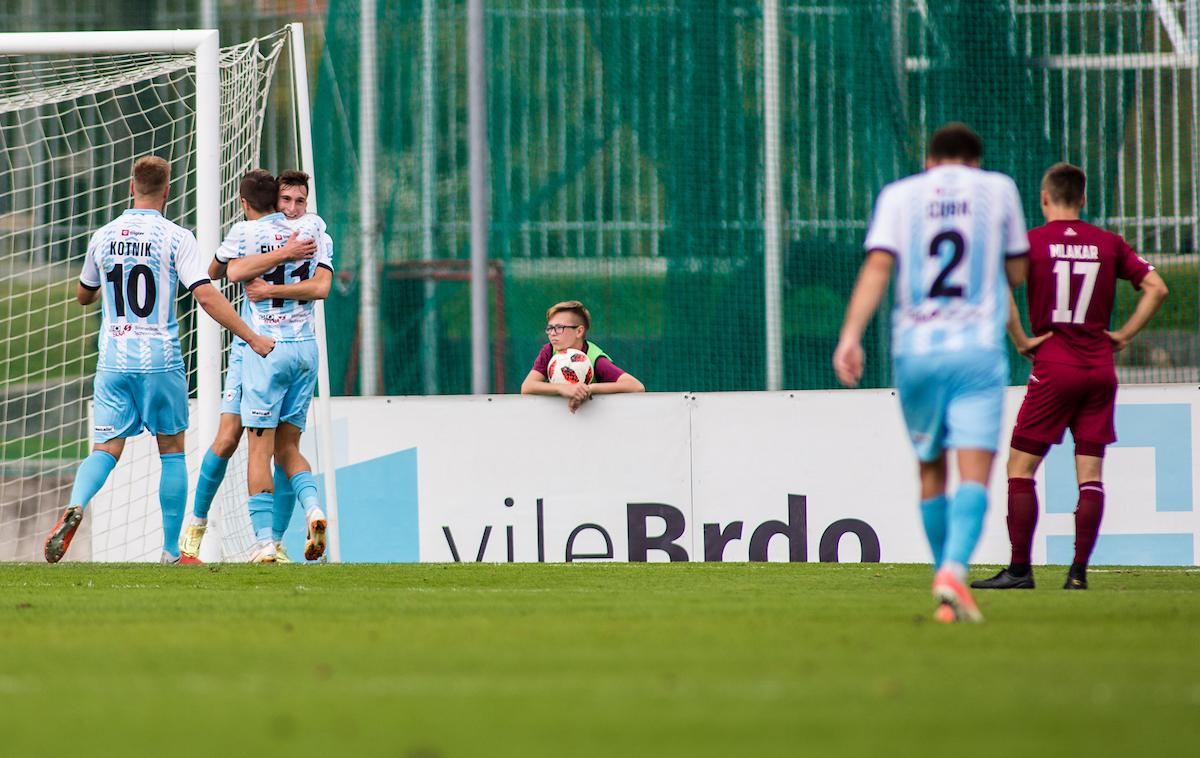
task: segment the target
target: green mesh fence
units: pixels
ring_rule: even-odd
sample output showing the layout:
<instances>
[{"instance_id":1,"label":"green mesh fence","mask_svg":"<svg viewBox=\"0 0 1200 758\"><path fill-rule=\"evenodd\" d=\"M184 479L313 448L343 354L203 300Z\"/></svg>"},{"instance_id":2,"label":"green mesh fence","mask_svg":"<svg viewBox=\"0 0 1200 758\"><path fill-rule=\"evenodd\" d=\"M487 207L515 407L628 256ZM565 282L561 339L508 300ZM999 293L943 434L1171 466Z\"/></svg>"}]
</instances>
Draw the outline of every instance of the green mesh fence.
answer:
<instances>
[{"instance_id":1,"label":"green mesh fence","mask_svg":"<svg viewBox=\"0 0 1200 758\"><path fill-rule=\"evenodd\" d=\"M835 387L829 363L875 195L883 184L920 169L927 135L944 120L966 120L985 137L987 166L1013 175L1021 189L1030 225L1041 223L1037 186L1044 169L1059 159L1081 164L1090 174L1088 219L1120 232L1158 265L1174 292L1168 307L1119 362L1125 381L1197 381L1195 101L1197 3L842 0L779 3L778 69L765 72L762 4L689 0L497 0L486 3L491 216L493 370L500 389L515 392L543 341L544 310L555 301L580 298L593 312L592 338L653 391L764 389L765 385L764 83L772 75L779 83L784 385L789 388ZM383 391L391 394L460 393L470 389L466 41L466 3L379 0L379 214L382 234L381 313ZM338 242L340 278L329 305L335 390L357 391L358 246L357 139L358 3L331 1L314 118L322 210ZM868 335L868 386L889 384L887 317L879 317ZM1131 311L1135 293L1124 288L1117 319ZM1014 359L1014 381L1026 369Z\"/></svg>"}]
</instances>

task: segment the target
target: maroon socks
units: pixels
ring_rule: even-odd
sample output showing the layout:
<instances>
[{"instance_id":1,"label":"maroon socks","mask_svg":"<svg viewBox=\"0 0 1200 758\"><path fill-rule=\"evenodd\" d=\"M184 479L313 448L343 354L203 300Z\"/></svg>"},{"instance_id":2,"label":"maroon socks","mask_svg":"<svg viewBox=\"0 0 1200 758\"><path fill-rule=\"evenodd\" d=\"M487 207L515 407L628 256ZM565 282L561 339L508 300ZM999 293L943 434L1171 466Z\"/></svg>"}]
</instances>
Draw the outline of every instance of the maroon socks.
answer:
<instances>
[{"instance_id":1,"label":"maroon socks","mask_svg":"<svg viewBox=\"0 0 1200 758\"><path fill-rule=\"evenodd\" d=\"M1079 488L1079 499L1075 513L1076 549L1073 564L1087 566L1097 538L1104 509L1104 491L1102 481L1089 481L1081 484Z\"/></svg>"},{"instance_id":2,"label":"maroon socks","mask_svg":"<svg viewBox=\"0 0 1200 758\"><path fill-rule=\"evenodd\" d=\"M1028 567L1031 562L1031 553L1033 537L1038 517L1039 508L1035 486L1035 480L1026 478L1009 478L1008 483L1008 509L1007 522L1010 541L1012 547L1011 566L1019 569Z\"/></svg>"}]
</instances>

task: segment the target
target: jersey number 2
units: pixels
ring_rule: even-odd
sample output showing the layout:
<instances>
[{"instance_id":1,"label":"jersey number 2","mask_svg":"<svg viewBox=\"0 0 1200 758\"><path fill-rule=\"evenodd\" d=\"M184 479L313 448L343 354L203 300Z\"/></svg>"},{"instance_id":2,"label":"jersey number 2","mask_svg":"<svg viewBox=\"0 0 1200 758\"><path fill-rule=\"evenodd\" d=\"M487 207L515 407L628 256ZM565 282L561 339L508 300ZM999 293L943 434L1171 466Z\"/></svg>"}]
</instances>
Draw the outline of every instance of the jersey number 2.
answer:
<instances>
[{"instance_id":1,"label":"jersey number 2","mask_svg":"<svg viewBox=\"0 0 1200 758\"><path fill-rule=\"evenodd\" d=\"M126 304L137 317L145 318L153 312L156 301L156 286L153 272L148 265L136 264L129 269L129 279L124 281L124 264L116 264L104 277L113 285L114 307L117 317L122 318L126 316Z\"/></svg>"},{"instance_id":2,"label":"jersey number 2","mask_svg":"<svg viewBox=\"0 0 1200 758\"><path fill-rule=\"evenodd\" d=\"M1082 324L1086 317L1101 264L1097 262L1068 261L1060 260L1054 264L1053 271L1055 275L1056 289L1055 305L1051 318L1052 322ZM1071 289L1072 274L1083 276L1083 280L1074 309L1070 308L1069 301Z\"/></svg>"},{"instance_id":3,"label":"jersey number 2","mask_svg":"<svg viewBox=\"0 0 1200 758\"><path fill-rule=\"evenodd\" d=\"M965 242L961 234L954 230L948 230L940 233L933 238L930 244L929 253L931 257L939 257L943 243L948 243L952 246L951 257L935 279L929 292L929 297L964 297L964 288L960 285L947 285L946 281L957 267L962 263L965 251Z\"/></svg>"}]
</instances>

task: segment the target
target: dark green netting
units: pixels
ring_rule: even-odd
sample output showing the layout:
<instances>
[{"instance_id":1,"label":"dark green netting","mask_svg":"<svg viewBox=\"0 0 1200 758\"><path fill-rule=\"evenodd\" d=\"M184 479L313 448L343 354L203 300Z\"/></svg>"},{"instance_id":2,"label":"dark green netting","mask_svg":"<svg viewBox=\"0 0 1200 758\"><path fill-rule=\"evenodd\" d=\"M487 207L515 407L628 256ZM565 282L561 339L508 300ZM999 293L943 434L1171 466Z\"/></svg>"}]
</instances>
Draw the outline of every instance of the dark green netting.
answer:
<instances>
[{"instance_id":1,"label":"dark green netting","mask_svg":"<svg viewBox=\"0 0 1200 758\"><path fill-rule=\"evenodd\" d=\"M545 308L558 300L581 299L592 309L594 339L653 391L764 389L765 383L763 17L759 1L498 0L487 3L489 145L491 156L494 369L500 390L516 391L541 343ZM1173 58L1176 43L1151 2L1053 4L994 0L921 3L878 0L780 3L778 76L779 84L785 387L833 388L830 359L874 198L883 184L920 169L927 135L945 120L965 120L986 139L986 166L1012 174L1021 189L1030 226L1041 223L1037 188L1043 170L1058 159L1082 164L1090 175L1088 218L1117 230L1155 260L1178 296L1122 362L1127 381L1188 381L1196 363L1195 251L1194 60ZM469 291L462 266L469 256L465 2L439 3L430 27L418 0L379 2L379 205L384 263L381 282L382 386L384 393L467 393L471 377ZM322 210L338 239L342 280L330 301L334 387L357 392L358 242L357 141L358 3L335 0L330 5L314 118ZM868 387L889 384L887 317L879 317L868 334ZM433 29L431 87L425 86L423 49L425 28ZM1121 294L1120 313L1132 308L1132 291ZM1014 381L1023 378L1024 364L1014 359Z\"/></svg>"}]
</instances>

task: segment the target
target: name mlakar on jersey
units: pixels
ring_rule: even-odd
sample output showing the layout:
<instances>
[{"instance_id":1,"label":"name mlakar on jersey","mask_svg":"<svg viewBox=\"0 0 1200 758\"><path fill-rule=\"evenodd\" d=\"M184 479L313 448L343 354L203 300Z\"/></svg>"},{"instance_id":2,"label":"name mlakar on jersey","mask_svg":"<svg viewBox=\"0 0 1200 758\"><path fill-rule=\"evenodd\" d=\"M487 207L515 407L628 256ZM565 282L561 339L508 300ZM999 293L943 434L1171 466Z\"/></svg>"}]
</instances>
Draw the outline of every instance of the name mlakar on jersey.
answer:
<instances>
[{"instance_id":1,"label":"name mlakar on jersey","mask_svg":"<svg viewBox=\"0 0 1200 758\"><path fill-rule=\"evenodd\" d=\"M928 204L927 209L927 214L929 218L943 218L970 214L968 200L936 200Z\"/></svg>"},{"instance_id":2,"label":"name mlakar on jersey","mask_svg":"<svg viewBox=\"0 0 1200 758\"><path fill-rule=\"evenodd\" d=\"M113 255L138 256L148 257L153 255L151 242L123 241L110 241L109 254Z\"/></svg>"},{"instance_id":3,"label":"name mlakar on jersey","mask_svg":"<svg viewBox=\"0 0 1200 758\"><path fill-rule=\"evenodd\" d=\"M1049 247L1050 258L1077 260L1099 260L1098 246L1089 244L1050 244Z\"/></svg>"}]
</instances>

